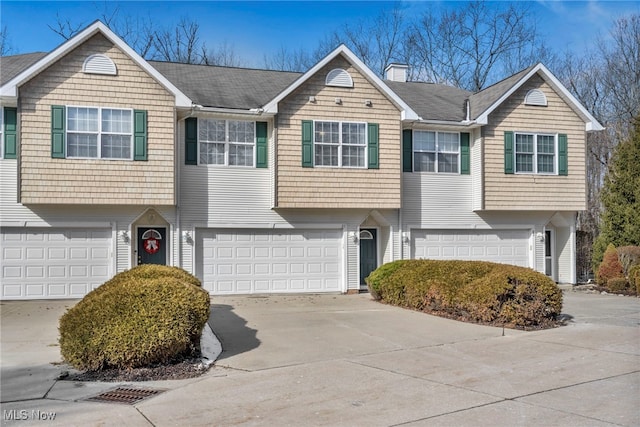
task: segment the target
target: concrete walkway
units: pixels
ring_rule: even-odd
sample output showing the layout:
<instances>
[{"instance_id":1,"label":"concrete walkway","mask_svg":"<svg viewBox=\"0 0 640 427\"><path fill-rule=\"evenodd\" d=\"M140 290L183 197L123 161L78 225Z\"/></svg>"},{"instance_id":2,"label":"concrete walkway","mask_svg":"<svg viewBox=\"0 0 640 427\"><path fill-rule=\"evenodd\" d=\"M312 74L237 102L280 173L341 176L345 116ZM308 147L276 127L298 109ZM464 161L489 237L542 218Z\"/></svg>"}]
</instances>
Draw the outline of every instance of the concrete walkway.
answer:
<instances>
[{"instance_id":1,"label":"concrete walkway","mask_svg":"<svg viewBox=\"0 0 640 427\"><path fill-rule=\"evenodd\" d=\"M569 326L545 331L522 332L462 323L375 303L366 295L328 295L213 298L211 324L225 349L212 370L200 378L187 380L131 383L127 386L165 389L164 393L134 405L86 402L85 398L122 385L114 383L85 383L56 380L64 366L51 364L60 360L57 338L57 318L76 301L1 302L1 377L2 425L129 425L133 426L218 425L444 426L640 426L640 298L565 292L564 314L569 318Z\"/></svg>"}]
</instances>

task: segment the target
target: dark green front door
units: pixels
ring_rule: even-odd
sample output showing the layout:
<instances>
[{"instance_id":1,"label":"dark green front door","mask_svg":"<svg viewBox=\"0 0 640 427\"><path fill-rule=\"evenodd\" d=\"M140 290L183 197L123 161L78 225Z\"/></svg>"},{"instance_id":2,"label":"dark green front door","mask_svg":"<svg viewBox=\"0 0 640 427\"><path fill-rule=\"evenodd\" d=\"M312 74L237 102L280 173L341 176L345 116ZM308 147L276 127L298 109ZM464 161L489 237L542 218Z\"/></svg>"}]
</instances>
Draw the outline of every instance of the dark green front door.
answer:
<instances>
[{"instance_id":1,"label":"dark green front door","mask_svg":"<svg viewBox=\"0 0 640 427\"><path fill-rule=\"evenodd\" d=\"M138 265L145 264L155 264L166 265L167 246L166 231L166 227L140 227L137 232L138 244Z\"/></svg>"},{"instance_id":2,"label":"dark green front door","mask_svg":"<svg viewBox=\"0 0 640 427\"><path fill-rule=\"evenodd\" d=\"M369 276L369 274L377 268L377 229L361 229L359 234L360 254L360 283L361 287L366 287L365 278Z\"/></svg>"}]
</instances>

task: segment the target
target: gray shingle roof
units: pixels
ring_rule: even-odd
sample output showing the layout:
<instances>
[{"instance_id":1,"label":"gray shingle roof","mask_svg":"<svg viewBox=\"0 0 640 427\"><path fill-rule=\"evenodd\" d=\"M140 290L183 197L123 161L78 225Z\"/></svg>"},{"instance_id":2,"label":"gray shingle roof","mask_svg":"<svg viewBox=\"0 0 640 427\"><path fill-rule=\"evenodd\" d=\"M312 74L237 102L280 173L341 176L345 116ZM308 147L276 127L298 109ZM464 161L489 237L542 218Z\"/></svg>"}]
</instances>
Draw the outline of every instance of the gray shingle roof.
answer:
<instances>
[{"instance_id":1,"label":"gray shingle roof","mask_svg":"<svg viewBox=\"0 0 640 427\"><path fill-rule=\"evenodd\" d=\"M512 87L536 65L534 65L517 73L480 91L470 96L470 113L471 119L475 119L507 92Z\"/></svg>"},{"instance_id":2,"label":"gray shingle roof","mask_svg":"<svg viewBox=\"0 0 640 427\"><path fill-rule=\"evenodd\" d=\"M196 104L211 107L216 107L234 109L249 109L262 107L302 75L301 73L227 67L184 64L154 61L148 62L161 73Z\"/></svg>"},{"instance_id":3,"label":"gray shingle roof","mask_svg":"<svg viewBox=\"0 0 640 427\"><path fill-rule=\"evenodd\" d=\"M386 84L420 116L424 120L462 121L466 119L465 100L473 93L454 87L430 83L385 81Z\"/></svg>"},{"instance_id":4,"label":"gray shingle roof","mask_svg":"<svg viewBox=\"0 0 640 427\"><path fill-rule=\"evenodd\" d=\"M42 58L48 53L40 52L25 54L0 57L0 85L3 85L12 79Z\"/></svg>"}]
</instances>

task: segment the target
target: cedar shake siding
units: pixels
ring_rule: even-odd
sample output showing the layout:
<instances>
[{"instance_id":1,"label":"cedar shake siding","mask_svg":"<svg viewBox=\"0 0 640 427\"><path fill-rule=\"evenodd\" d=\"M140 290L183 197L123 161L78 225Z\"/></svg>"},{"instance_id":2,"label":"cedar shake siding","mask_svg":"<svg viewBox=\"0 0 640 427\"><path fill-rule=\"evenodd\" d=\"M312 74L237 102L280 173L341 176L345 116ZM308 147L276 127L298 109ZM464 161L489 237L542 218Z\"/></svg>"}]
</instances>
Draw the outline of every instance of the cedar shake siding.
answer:
<instances>
[{"instance_id":1,"label":"cedar shake siding","mask_svg":"<svg viewBox=\"0 0 640 427\"><path fill-rule=\"evenodd\" d=\"M399 109L342 56L338 56L280 103L277 120L276 173L276 208L389 208L396 209L401 207L401 119ZM307 167L302 167L302 122L312 120L361 122L378 125L378 168L357 168L313 166L313 162ZM340 67L350 74L353 80L353 88L325 86L325 78L330 71ZM371 100L371 106L364 105L366 100ZM336 98L341 98L342 104L336 104ZM310 102L310 96L315 97L315 102Z\"/></svg>"},{"instance_id":2,"label":"cedar shake siding","mask_svg":"<svg viewBox=\"0 0 640 427\"><path fill-rule=\"evenodd\" d=\"M483 129L484 145L484 210L534 210L569 211L584 210L586 205L585 160L585 123L564 100L539 76L535 75L504 102L500 107L489 115L489 124ZM567 136L567 161L568 171L566 175L557 174L552 175L515 173L511 174L505 173L505 132L526 132ZM539 89L547 96L548 106L533 106L524 104L525 95L532 89ZM556 174L559 168L558 161L560 157L556 151Z\"/></svg>"},{"instance_id":3,"label":"cedar shake siding","mask_svg":"<svg viewBox=\"0 0 640 427\"><path fill-rule=\"evenodd\" d=\"M127 56L99 33L60 59L20 88L20 118L21 122L20 155L20 202L26 204L175 205L175 174L174 151L175 126L174 97ZM136 160L128 160L64 158L64 152L56 154L52 148L52 110L53 106L104 107L138 110L146 113L146 153L136 155ZM103 54L109 57L117 66L117 75L87 74L82 71L85 59L92 54ZM143 127L137 131L145 132L143 120Z\"/></svg>"}]
</instances>

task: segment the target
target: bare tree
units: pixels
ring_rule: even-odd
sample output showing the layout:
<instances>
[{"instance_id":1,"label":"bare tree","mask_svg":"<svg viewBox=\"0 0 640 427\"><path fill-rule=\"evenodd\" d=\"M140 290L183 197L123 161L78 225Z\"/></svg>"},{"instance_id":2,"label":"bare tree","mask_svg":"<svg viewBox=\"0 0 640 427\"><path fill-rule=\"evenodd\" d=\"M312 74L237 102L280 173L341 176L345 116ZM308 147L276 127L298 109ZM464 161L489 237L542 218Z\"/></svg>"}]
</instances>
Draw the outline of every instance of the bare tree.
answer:
<instances>
[{"instance_id":1,"label":"bare tree","mask_svg":"<svg viewBox=\"0 0 640 427\"><path fill-rule=\"evenodd\" d=\"M637 14L615 20L608 38L600 37L595 50L579 57L566 52L551 67L554 73L587 109L606 127L605 131L588 134L586 167L587 173L587 209L578 215L578 230L585 232L589 243L583 264L590 265L591 257L589 253L591 244L598 235L602 208L600 198L605 176L609 171L611 157L616 145L629 135L632 123L632 118L640 113L640 15Z\"/></svg>"},{"instance_id":2,"label":"bare tree","mask_svg":"<svg viewBox=\"0 0 640 427\"><path fill-rule=\"evenodd\" d=\"M406 26L404 17L401 8L397 6L390 11L384 11L372 20L361 20L343 25L339 30L329 33L319 41L316 48L311 52L305 51L304 49L290 50L283 46L273 55L269 57L265 56L264 61L267 68L286 71L306 71L330 52L341 44L345 44L351 50L378 75L382 76L387 65L392 62L406 62L405 47L403 43Z\"/></svg>"},{"instance_id":3,"label":"bare tree","mask_svg":"<svg viewBox=\"0 0 640 427\"><path fill-rule=\"evenodd\" d=\"M13 53L13 47L10 42L10 40L6 26L5 24L0 30L0 56L4 56L9 55Z\"/></svg>"},{"instance_id":4,"label":"bare tree","mask_svg":"<svg viewBox=\"0 0 640 427\"><path fill-rule=\"evenodd\" d=\"M477 91L502 77L502 73L515 58L524 58L525 48L535 44L537 40L536 28L527 6L521 3L504 6L495 4L490 8L484 1L475 1L467 4L465 8L458 10L445 10L437 14L430 11L426 12L420 21L414 25L411 33L410 42L414 44L414 49L423 76L430 81L445 82L468 90Z\"/></svg>"},{"instance_id":5,"label":"bare tree","mask_svg":"<svg viewBox=\"0 0 640 427\"><path fill-rule=\"evenodd\" d=\"M264 57L264 64L265 68L273 70L303 72L314 66L312 56L304 48L299 48L296 50L289 50L286 46L282 45L275 53L269 56L265 54Z\"/></svg>"},{"instance_id":6,"label":"bare tree","mask_svg":"<svg viewBox=\"0 0 640 427\"><path fill-rule=\"evenodd\" d=\"M60 36L65 40L69 39L79 32L85 25L83 22L73 24L69 19L64 19L56 12L56 21L55 25L48 25L49 28L55 33Z\"/></svg>"},{"instance_id":7,"label":"bare tree","mask_svg":"<svg viewBox=\"0 0 640 427\"><path fill-rule=\"evenodd\" d=\"M208 65L214 65L230 67L238 67L243 66L243 62L237 55L235 51L234 46L230 44L225 40L216 47L215 48L207 49L205 44L202 45L202 54L203 64Z\"/></svg>"},{"instance_id":8,"label":"bare tree","mask_svg":"<svg viewBox=\"0 0 640 427\"><path fill-rule=\"evenodd\" d=\"M640 14L636 14L629 17L622 17L615 22L610 34L612 40L608 43L600 39L599 46L604 58L604 65L603 82L610 99L611 119L625 123L622 138L626 138L631 127L631 123L634 117L638 117L640 109Z\"/></svg>"},{"instance_id":9,"label":"bare tree","mask_svg":"<svg viewBox=\"0 0 640 427\"><path fill-rule=\"evenodd\" d=\"M117 2L104 2L98 11L101 21L128 44L133 49L144 58L176 62L200 64L212 64L232 66L238 66L242 61L236 54L232 46L225 42L216 47L209 49L200 37L200 26L196 20L183 18L175 25L160 29L155 27L151 17L132 16L123 14ZM66 40L72 37L85 27L85 23L74 23L56 13L56 23L48 26L52 31Z\"/></svg>"},{"instance_id":10,"label":"bare tree","mask_svg":"<svg viewBox=\"0 0 640 427\"><path fill-rule=\"evenodd\" d=\"M186 18L182 18L175 28L167 28L156 31L153 43L153 48L152 59L175 62L194 64L199 64L203 62L202 47L199 35L199 24Z\"/></svg>"}]
</instances>

